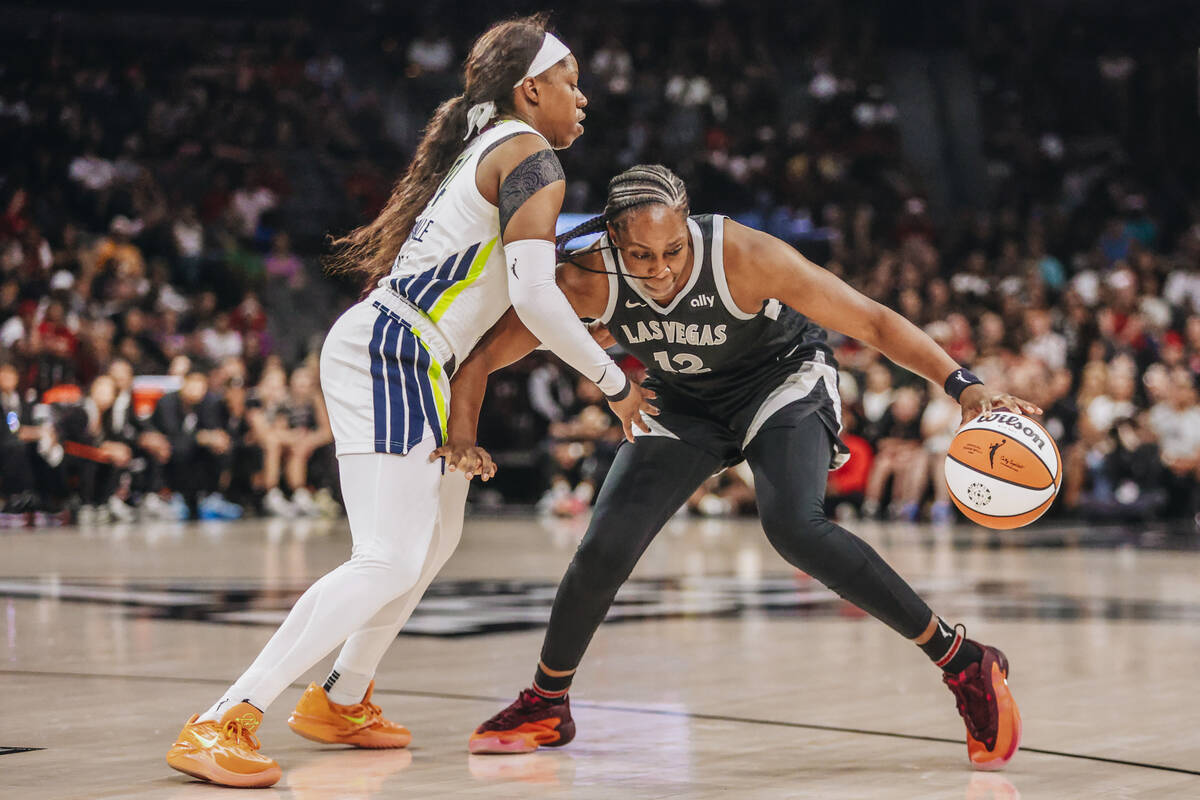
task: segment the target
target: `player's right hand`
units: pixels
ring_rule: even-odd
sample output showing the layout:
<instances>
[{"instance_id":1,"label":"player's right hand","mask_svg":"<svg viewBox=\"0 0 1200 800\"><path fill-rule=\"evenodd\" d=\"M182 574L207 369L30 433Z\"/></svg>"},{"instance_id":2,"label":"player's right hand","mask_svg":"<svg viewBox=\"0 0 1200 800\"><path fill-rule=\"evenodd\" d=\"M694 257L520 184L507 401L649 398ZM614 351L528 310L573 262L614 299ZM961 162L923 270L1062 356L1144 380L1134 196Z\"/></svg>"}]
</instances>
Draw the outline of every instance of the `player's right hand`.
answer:
<instances>
[{"instance_id":1,"label":"player's right hand","mask_svg":"<svg viewBox=\"0 0 1200 800\"><path fill-rule=\"evenodd\" d=\"M626 397L618 401L609 401L609 406L621 421L625 437L631 444L634 440L634 425L647 433L651 432L649 426L642 415L647 414L653 416L658 415L659 409L650 402L658 398L652 390L644 388L630 378L630 391Z\"/></svg>"},{"instance_id":2,"label":"player's right hand","mask_svg":"<svg viewBox=\"0 0 1200 800\"><path fill-rule=\"evenodd\" d=\"M994 392L983 384L973 384L964 389L959 399L962 410L962 425L982 414L1001 408L1032 416L1043 415L1043 410L1035 404L1009 394Z\"/></svg>"},{"instance_id":3,"label":"player's right hand","mask_svg":"<svg viewBox=\"0 0 1200 800\"><path fill-rule=\"evenodd\" d=\"M469 480L478 475L485 482L495 475L497 468L490 454L483 448L475 444L457 443L448 442L437 448L430 454L429 461L433 462L440 458L445 458L447 467L449 472L460 471Z\"/></svg>"}]
</instances>

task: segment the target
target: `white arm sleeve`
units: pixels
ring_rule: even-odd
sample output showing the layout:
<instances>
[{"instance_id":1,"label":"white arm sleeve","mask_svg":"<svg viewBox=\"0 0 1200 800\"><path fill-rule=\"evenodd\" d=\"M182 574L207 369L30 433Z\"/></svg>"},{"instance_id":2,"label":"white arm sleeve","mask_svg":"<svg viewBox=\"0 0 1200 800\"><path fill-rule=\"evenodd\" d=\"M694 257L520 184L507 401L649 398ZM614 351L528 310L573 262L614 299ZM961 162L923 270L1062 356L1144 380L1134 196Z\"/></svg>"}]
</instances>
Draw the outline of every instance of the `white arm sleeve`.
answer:
<instances>
[{"instance_id":1,"label":"white arm sleeve","mask_svg":"<svg viewBox=\"0 0 1200 800\"><path fill-rule=\"evenodd\" d=\"M617 395L626 388L628 379L591 336L555 282L555 243L538 239L525 239L504 244L510 300L522 323L557 356L588 379L596 383L606 396Z\"/></svg>"}]
</instances>

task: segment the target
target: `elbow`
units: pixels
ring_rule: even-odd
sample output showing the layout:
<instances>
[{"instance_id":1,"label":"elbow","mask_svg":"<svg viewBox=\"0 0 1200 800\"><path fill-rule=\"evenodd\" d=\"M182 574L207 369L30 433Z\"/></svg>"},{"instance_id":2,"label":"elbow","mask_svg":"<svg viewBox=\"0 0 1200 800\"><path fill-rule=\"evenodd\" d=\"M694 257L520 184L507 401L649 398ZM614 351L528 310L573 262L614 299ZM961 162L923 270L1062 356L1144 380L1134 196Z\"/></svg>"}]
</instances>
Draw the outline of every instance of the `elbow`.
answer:
<instances>
[{"instance_id":1,"label":"elbow","mask_svg":"<svg viewBox=\"0 0 1200 800\"><path fill-rule=\"evenodd\" d=\"M530 317L536 316L536 303L532 293L522 292L510 292L510 300L513 308L522 322L528 326L528 321Z\"/></svg>"},{"instance_id":2,"label":"elbow","mask_svg":"<svg viewBox=\"0 0 1200 800\"><path fill-rule=\"evenodd\" d=\"M897 313L876 301L865 317L864 321L865 327L862 337L863 342L875 349L882 351L891 338L892 322Z\"/></svg>"},{"instance_id":3,"label":"elbow","mask_svg":"<svg viewBox=\"0 0 1200 800\"><path fill-rule=\"evenodd\" d=\"M539 298L541 294L536 286L522 282L510 282L509 291L509 296L512 307L522 322L528 327L530 319L536 320L538 316Z\"/></svg>"}]
</instances>

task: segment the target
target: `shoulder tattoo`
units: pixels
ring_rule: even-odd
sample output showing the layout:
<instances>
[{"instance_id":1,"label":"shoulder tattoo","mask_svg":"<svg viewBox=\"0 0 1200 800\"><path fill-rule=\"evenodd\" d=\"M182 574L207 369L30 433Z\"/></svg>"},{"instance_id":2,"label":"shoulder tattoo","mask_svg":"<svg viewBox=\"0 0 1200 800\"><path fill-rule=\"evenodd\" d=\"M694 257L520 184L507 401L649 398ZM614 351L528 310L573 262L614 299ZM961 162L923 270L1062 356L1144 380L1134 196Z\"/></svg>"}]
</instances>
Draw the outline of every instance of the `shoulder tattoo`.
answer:
<instances>
[{"instance_id":1,"label":"shoulder tattoo","mask_svg":"<svg viewBox=\"0 0 1200 800\"><path fill-rule=\"evenodd\" d=\"M499 205L500 231L502 236L512 217L523 204L536 192L555 181L565 180L565 174L557 157L552 149L546 148L528 156L515 167L502 182L499 191Z\"/></svg>"}]
</instances>

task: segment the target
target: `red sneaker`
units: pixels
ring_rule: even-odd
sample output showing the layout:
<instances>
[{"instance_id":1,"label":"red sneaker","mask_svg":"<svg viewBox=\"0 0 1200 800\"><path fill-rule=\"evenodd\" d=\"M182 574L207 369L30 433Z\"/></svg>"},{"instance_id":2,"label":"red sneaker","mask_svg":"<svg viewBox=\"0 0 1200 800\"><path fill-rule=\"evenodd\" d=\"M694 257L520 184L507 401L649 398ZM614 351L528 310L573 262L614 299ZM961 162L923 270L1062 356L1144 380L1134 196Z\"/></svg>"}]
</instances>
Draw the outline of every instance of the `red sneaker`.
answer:
<instances>
[{"instance_id":1,"label":"red sneaker","mask_svg":"<svg viewBox=\"0 0 1200 800\"><path fill-rule=\"evenodd\" d=\"M529 688L520 693L516 701L478 727L469 740L469 752L478 754L529 753L542 746L559 747L569 743L575 736L575 724L571 717L568 698L564 695L560 700L547 700Z\"/></svg>"},{"instance_id":2,"label":"red sneaker","mask_svg":"<svg viewBox=\"0 0 1200 800\"><path fill-rule=\"evenodd\" d=\"M966 725L969 758L976 770L997 770L1003 768L1015 754L1019 746L1022 728L1019 710L1007 684L1009 668L1005 655L997 649L974 642L984 652L980 662L972 664L956 676L945 673L942 679L956 697L958 710Z\"/></svg>"}]
</instances>

